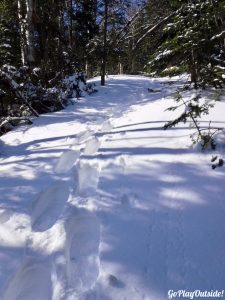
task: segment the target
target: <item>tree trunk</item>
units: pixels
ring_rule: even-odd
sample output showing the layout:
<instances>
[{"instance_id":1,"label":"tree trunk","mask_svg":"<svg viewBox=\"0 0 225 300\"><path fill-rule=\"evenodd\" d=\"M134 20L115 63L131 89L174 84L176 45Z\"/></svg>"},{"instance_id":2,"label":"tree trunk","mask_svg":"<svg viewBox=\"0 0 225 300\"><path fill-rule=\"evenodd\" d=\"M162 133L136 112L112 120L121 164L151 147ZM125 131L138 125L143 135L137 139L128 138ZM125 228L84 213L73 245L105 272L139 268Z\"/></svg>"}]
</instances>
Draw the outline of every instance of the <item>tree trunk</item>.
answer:
<instances>
[{"instance_id":1,"label":"tree trunk","mask_svg":"<svg viewBox=\"0 0 225 300\"><path fill-rule=\"evenodd\" d=\"M193 48L191 52L190 67L191 79L191 83L194 83L194 88L197 89L198 76L197 63L197 62L194 52Z\"/></svg>"},{"instance_id":2,"label":"tree trunk","mask_svg":"<svg viewBox=\"0 0 225 300\"><path fill-rule=\"evenodd\" d=\"M18 6L18 16L20 29L20 33L21 55L21 60L23 65L25 65L26 51L26 32L24 18L23 5L22 0L18 0L17 4Z\"/></svg>"},{"instance_id":3,"label":"tree trunk","mask_svg":"<svg viewBox=\"0 0 225 300\"><path fill-rule=\"evenodd\" d=\"M123 66L121 61L121 57L119 55L119 61L118 66L120 76L122 73L123 75Z\"/></svg>"},{"instance_id":4,"label":"tree trunk","mask_svg":"<svg viewBox=\"0 0 225 300\"><path fill-rule=\"evenodd\" d=\"M101 85L104 86L105 84L106 69L107 51L107 32L108 14L108 0L105 0L105 7L104 16L104 20L103 43L103 53L102 58L101 75Z\"/></svg>"},{"instance_id":5,"label":"tree trunk","mask_svg":"<svg viewBox=\"0 0 225 300\"><path fill-rule=\"evenodd\" d=\"M69 20L70 18L69 27L69 43L72 50L73 42L73 1L71 0L69 0Z\"/></svg>"},{"instance_id":6,"label":"tree trunk","mask_svg":"<svg viewBox=\"0 0 225 300\"><path fill-rule=\"evenodd\" d=\"M33 20L33 13L34 9L33 4L33 0L26 0L26 7L27 11L26 18L26 27L27 47L27 61L28 65L30 65L34 64L35 60L34 55L34 44L33 35L34 31Z\"/></svg>"},{"instance_id":7,"label":"tree trunk","mask_svg":"<svg viewBox=\"0 0 225 300\"><path fill-rule=\"evenodd\" d=\"M88 79L89 77L89 66L88 61L86 58L85 65L85 72Z\"/></svg>"},{"instance_id":8,"label":"tree trunk","mask_svg":"<svg viewBox=\"0 0 225 300\"><path fill-rule=\"evenodd\" d=\"M21 59L23 64L26 65L30 65L34 64L35 59L34 58L34 46L33 35L34 29L32 17L33 17L33 0L26 0L25 2L22 0L18 0L18 15L20 28L21 40Z\"/></svg>"}]
</instances>

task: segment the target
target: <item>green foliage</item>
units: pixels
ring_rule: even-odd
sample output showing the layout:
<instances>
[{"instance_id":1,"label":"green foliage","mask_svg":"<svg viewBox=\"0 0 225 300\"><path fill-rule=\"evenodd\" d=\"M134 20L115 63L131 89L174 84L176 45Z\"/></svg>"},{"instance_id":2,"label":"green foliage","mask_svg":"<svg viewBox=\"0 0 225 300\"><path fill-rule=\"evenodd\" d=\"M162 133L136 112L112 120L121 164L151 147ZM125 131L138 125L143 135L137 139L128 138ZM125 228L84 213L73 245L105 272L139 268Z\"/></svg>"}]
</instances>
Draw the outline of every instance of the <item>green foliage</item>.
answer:
<instances>
[{"instance_id":1,"label":"green foliage","mask_svg":"<svg viewBox=\"0 0 225 300\"><path fill-rule=\"evenodd\" d=\"M163 71L158 74L163 77L165 76L169 76L170 77L182 74L186 72L188 70L184 67L186 66L172 66L167 68L163 70L161 70Z\"/></svg>"},{"instance_id":2,"label":"green foliage","mask_svg":"<svg viewBox=\"0 0 225 300\"><path fill-rule=\"evenodd\" d=\"M13 64L18 66L20 62L20 37L18 27L18 20L16 12L16 1L1 1L0 4L0 59L0 66L7 63L9 64Z\"/></svg>"},{"instance_id":3,"label":"green foliage","mask_svg":"<svg viewBox=\"0 0 225 300\"><path fill-rule=\"evenodd\" d=\"M205 85L208 83L216 85L220 85L224 81L220 71L215 66L219 65L218 57L222 62L221 55L222 57L224 52L223 39L223 18L225 11L224 7L225 1L213 0L215 1L206 1L196 0L194 1L183 1L174 5L178 8L172 22L165 26L161 45L156 53L151 57L150 67L155 70L162 70L168 67L175 66L187 66L188 70L192 77L191 79L195 84L199 83Z\"/></svg>"},{"instance_id":4,"label":"green foliage","mask_svg":"<svg viewBox=\"0 0 225 300\"><path fill-rule=\"evenodd\" d=\"M216 144L214 139L214 135L221 129L215 127L211 128L211 121L207 127L201 127L198 120L202 115L208 115L210 109L214 106L213 102L203 100L200 92L195 96L188 100L184 100L182 93L179 91L176 92L175 99L177 105L171 107L166 110L175 111L179 107L184 107L184 112L180 116L164 125L164 130L175 126L182 122L182 123L186 123L187 121L191 121L193 126L196 130L191 136L194 145L200 142L202 150L209 149L215 150Z\"/></svg>"}]
</instances>

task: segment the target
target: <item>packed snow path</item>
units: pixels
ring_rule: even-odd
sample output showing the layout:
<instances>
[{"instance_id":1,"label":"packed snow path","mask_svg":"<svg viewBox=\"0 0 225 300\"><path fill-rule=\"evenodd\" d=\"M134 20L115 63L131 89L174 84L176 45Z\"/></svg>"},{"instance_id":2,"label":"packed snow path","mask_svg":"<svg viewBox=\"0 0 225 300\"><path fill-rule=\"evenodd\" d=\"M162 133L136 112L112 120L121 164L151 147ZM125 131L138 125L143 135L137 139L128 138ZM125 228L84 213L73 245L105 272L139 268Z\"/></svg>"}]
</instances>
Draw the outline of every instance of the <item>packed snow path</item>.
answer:
<instances>
[{"instance_id":1,"label":"packed snow path","mask_svg":"<svg viewBox=\"0 0 225 300\"><path fill-rule=\"evenodd\" d=\"M162 129L164 123L180 113L164 111L173 103L172 94L180 84L180 80L171 85L165 82L170 79L151 79L135 76L109 76L106 87L98 87L99 92L70 106L65 110L35 119L33 125L21 127L1 137L0 158L0 300L168 300L168 291L223 290L225 286L225 202L224 167L213 171L210 167L211 152L203 154L196 149L191 148L189 136L192 131L187 123L166 131ZM212 111L211 119L219 126L224 126L225 102L221 101ZM208 115L201 122L210 121Z\"/></svg>"}]
</instances>

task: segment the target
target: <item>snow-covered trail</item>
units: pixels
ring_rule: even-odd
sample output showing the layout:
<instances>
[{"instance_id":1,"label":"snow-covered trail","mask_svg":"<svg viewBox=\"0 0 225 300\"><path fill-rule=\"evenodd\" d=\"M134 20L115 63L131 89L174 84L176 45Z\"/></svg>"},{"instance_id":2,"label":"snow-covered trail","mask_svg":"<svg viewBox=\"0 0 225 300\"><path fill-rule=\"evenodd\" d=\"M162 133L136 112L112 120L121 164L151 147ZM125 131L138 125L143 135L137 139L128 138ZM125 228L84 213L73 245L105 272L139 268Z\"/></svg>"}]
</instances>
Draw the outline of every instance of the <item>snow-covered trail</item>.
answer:
<instances>
[{"instance_id":1,"label":"snow-covered trail","mask_svg":"<svg viewBox=\"0 0 225 300\"><path fill-rule=\"evenodd\" d=\"M225 197L225 173L223 168L213 171L210 167L211 153L203 154L190 147L189 135L191 130L187 124L165 131L161 127L174 116L165 110L173 103L170 95L180 83L173 85L161 84L168 79L151 79L135 76L109 76L106 87L99 87L99 92L60 112L44 115L35 120L31 127L20 127L2 137L0 171L0 299L11 300L163 300L168 298L168 290L223 290L225 279ZM223 127L225 120L223 114L225 103L221 101L212 112L212 120ZM148 92L148 88L161 90L155 93ZM208 121L207 116L202 122Z\"/></svg>"}]
</instances>

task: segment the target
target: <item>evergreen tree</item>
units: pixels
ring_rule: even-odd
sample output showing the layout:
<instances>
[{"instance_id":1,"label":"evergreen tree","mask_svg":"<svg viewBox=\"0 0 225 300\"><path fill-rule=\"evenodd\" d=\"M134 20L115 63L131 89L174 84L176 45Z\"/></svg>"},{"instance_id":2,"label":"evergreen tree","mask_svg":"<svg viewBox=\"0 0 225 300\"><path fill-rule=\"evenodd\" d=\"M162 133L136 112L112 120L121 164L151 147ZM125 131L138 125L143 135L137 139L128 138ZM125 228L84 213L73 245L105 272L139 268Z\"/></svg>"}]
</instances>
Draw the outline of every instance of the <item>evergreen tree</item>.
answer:
<instances>
[{"instance_id":1,"label":"evergreen tree","mask_svg":"<svg viewBox=\"0 0 225 300\"><path fill-rule=\"evenodd\" d=\"M173 11L171 5L171 1L163 0L157 1L147 1L143 3L140 0L139 5L135 4L131 5L128 10L128 19L130 19L128 30L122 36L119 41L120 41L120 46L123 50L124 70L129 73L134 73L143 72L149 60L149 56L154 53L160 44L162 36L161 30L162 32L163 25L166 19Z\"/></svg>"},{"instance_id":2,"label":"evergreen tree","mask_svg":"<svg viewBox=\"0 0 225 300\"><path fill-rule=\"evenodd\" d=\"M7 64L12 64L16 66L20 65L20 39L18 23L17 12L17 5L16 1L1 1L0 4L0 59L0 66Z\"/></svg>"},{"instance_id":3,"label":"evergreen tree","mask_svg":"<svg viewBox=\"0 0 225 300\"><path fill-rule=\"evenodd\" d=\"M80 67L85 68L85 65L91 63L91 57L89 57L88 45L91 40L99 33L99 29L97 23L97 0L83 0L81 1L77 1L74 7L73 12L73 38L72 38L76 54L77 60L82 62Z\"/></svg>"},{"instance_id":4,"label":"evergreen tree","mask_svg":"<svg viewBox=\"0 0 225 300\"><path fill-rule=\"evenodd\" d=\"M150 65L153 70L162 70L168 67L177 66L187 70L191 75L191 80L197 88L198 82L204 85L208 83L216 85L220 85L223 79L217 68L220 64L216 57L223 55L224 51L223 37L224 35L223 29L224 21L224 9L225 1L218 0L208 1L194 0L196 1L190 1L174 2L174 7L178 8L175 15L169 24L165 27L162 39L162 43L157 52L153 56Z\"/></svg>"}]
</instances>

